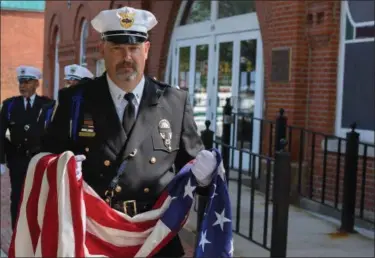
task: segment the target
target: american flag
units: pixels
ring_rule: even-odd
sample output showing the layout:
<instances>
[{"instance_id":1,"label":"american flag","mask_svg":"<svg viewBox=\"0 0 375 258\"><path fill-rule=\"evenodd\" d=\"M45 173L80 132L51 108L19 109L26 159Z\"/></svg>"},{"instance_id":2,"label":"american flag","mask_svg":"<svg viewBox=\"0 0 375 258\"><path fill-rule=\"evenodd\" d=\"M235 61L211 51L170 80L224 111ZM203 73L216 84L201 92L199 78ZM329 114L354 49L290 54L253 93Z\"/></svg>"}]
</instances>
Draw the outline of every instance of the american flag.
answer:
<instances>
[{"instance_id":1,"label":"american flag","mask_svg":"<svg viewBox=\"0 0 375 258\"><path fill-rule=\"evenodd\" d=\"M197 183L195 178L191 171L194 161L185 165L170 183L161 195L151 211L145 212L132 217L111 208L99 196L83 179L81 174L76 175L76 161L72 152L68 151L58 155L47 153L41 153L33 157L29 165L23 191L17 224L14 231L8 257L109 257L151 257L163 247L179 232L186 222L194 200ZM199 236L199 244L196 248L196 257L231 257L233 253L231 214L229 197L225 182L224 171L219 152L214 150L217 154L217 164L210 187L210 198Z\"/></svg>"}]
</instances>

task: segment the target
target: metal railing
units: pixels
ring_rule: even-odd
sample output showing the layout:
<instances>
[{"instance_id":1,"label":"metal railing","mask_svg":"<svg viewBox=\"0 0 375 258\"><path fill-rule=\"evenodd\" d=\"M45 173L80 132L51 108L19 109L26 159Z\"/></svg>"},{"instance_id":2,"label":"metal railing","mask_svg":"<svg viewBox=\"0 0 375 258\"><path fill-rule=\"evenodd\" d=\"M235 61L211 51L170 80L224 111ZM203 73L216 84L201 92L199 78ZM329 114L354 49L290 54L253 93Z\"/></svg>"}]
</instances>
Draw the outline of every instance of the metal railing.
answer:
<instances>
[{"instance_id":1,"label":"metal railing","mask_svg":"<svg viewBox=\"0 0 375 258\"><path fill-rule=\"evenodd\" d=\"M201 137L207 149L220 146L227 179L236 181L236 185L235 224L234 232L250 240L268 250L275 252L276 247L272 248L272 241L268 241L269 236L278 238L278 243L284 243L281 238L286 237L287 227L287 220L279 218L278 222L284 230L283 234L279 232L275 233L269 228L268 214L272 214L273 222L278 217L275 213L275 205L289 205L289 199L297 204L303 199L313 201L336 210L341 218L341 230L347 232L353 232L356 218L374 224L374 207L375 191L373 185L375 175L374 170L374 157L369 154L374 151L375 145L359 141L359 134L354 123L345 138L318 132L289 124L282 108L275 120L255 118L251 113L233 113L229 100L223 108L223 118L222 133L219 138L209 129L210 122L206 121L206 130L202 131ZM254 204L257 193L256 189L262 191L265 199L263 227L263 237L259 240L254 235ZM241 229L242 200L249 199L249 229L246 234ZM280 165L277 161L280 154L289 155L289 165ZM243 190L246 186L250 189L245 196ZM283 206L284 214L288 214L288 208ZM278 250L286 249L286 242ZM288 185L289 189L278 189ZM272 211L268 205L273 206ZM290 181L285 180L290 177Z\"/></svg>"},{"instance_id":2,"label":"metal railing","mask_svg":"<svg viewBox=\"0 0 375 258\"><path fill-rule=\"evenodd\" d=\"M289 201L291 166L290 154L285 150L287 143L283 140L278 144L279 148L272 157L270 156L252 152L249 148L243 148L243 144L237 145L230 144L230 136L231 119L224 119L223 130L223 137L220 138L214 137L214 133L209 129L210 122L206 120L206 125L207 129L201 132L201 136L206 148L210 150L213 146L221 150L229 191L235 191L231 196L231 200L233 212L232 220L234 226L233 231L237 234L249 240L270 252L270 257L286 257L287 244ZM198 211L197 228L199 232L204 210L206 206L207 198L198 195ZM256 179L260 169L266 174L265 190L264 195L257 191ZM238 164L237 173L232 173L238 176L237 177L234 184L231 176L230 159L230 153L236 153ZM243 182L250 178L250 184L248 185ZM247 169L244 169L244 163L247 163ZM235 158L231 157L232 163ZM271 192L271 187L275 190Z\"/></svg>"},{"instance_id":3,"label":"metal railing","mask_svg":"<svg viewBox=\"0 0 375 258\"><path fill-rule=\"evenodd\" d=\"M265 155L273 157L276 151L280 149L280 140L284 139L288 142L287 151L291 154L293 179L292 192L296 196L305 198L342 213L344 204L345 187L345 171L350 171L350 178L356 181L358 186L350 190L356 201L354 217L370 224L375 222L375 191L373 184L375 177L374 153L375 145L359 141L359 135L355 128L357 124L353 123L352 127L345 138L292 125L288 125L288 120L281 108L278 116L273 120L255 118L250 114L238 113L224 114L230 116L231 125L229 130L231 135L230 140L226 139L223 131L222 138L234 146L247 149ZM228 169L237 170L235 159L235 152L232 147ZM262 181L263 174L259 171L258 179Z\"/></svg>"}]
</instances>

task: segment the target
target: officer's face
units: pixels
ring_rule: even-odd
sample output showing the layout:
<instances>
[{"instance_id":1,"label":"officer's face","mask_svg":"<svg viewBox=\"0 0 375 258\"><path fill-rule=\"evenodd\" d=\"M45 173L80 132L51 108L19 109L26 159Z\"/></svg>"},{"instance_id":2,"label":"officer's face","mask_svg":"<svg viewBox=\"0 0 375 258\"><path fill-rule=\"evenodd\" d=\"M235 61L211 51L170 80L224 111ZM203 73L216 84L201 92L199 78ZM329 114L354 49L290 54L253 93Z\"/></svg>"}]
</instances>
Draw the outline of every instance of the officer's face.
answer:
<instances>
[{"instance_id":1,"label":"officer's face","mask_svg":"<svg viewBox=\"0 0 375 258\"><path fill-rule=\"evenodd\" d=\"M65 87L68 87L78 84L79 80L65 80Z\"/></svg>"},{"instance_id":2,"label":"officer's face","mask_svg":"<svg viewBox=\"0 0 375 258\"><path fill-rule=\"evenodd\" d=\"M19 80L19 88L20 94L24 97L30 97L35 93L37 88L39 85L39 81L37 80L30 80L23 79Z\"/></svg>"},{"instance_id":3,"label":"officer's face","mask_svg":"<svg viewBox=\"0 0 375 258\"><path fill-rule=\"evenodd\" d=\"M140 78L143 74L146 60L147 60L150 43L149 41L142 43L133 45L125 44L116 44L106 41L102 43L101 51L104 57L106 69L111 78L116 81L123 82L127 82L135 80Z\"/></svg>"}]
</instances>

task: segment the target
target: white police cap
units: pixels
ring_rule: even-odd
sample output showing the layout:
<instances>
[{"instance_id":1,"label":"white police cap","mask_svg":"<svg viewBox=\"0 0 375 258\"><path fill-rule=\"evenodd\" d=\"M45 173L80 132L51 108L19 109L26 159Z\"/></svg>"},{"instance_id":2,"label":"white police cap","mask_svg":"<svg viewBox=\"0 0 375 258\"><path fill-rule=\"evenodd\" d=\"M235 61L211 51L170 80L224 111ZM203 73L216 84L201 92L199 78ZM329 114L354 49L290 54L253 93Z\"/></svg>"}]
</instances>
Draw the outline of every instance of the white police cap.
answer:
<instances>
[{"instance_id":1,"label":"white police cap","mask_svg":"<svg viewBox=\"0 0 375 258\"><path fill-rule=\"evenodd\" d=\"M69 80L80 80L85 77L89 78L93 78L94 76L88 69L82 66L75 64L71 64L73 65L68 65L64 67L64 71L65 77L64 79Z\"/></svg>"},{"instance_id":2,"label":"white police cap","mask_svg":"<svg viewBox=\"0 0 375 258\"><path fill-rule=\"evenodd\" d=\"M155 16L150 12L146 10L131 8L133 7L123 7L121 8L101 11L91 22L93 28L101 34L102 39L113 42L117 44L135 44L145 42L148 38L148 31L150 30L158 23Z\"/></svg>"},{"instance_id":3,"label":"white police cap","mask_svg":"<svg viewBox=\"0 0 375 258\"><path fill-rule=\"evenodd\" d=\"M41 79L42 74L40 70L38 68L30 66L20 65L22 66L17 67L16 70L18 80L24 79L29 80L37 80Z\"/></svg>"}]
</instances>

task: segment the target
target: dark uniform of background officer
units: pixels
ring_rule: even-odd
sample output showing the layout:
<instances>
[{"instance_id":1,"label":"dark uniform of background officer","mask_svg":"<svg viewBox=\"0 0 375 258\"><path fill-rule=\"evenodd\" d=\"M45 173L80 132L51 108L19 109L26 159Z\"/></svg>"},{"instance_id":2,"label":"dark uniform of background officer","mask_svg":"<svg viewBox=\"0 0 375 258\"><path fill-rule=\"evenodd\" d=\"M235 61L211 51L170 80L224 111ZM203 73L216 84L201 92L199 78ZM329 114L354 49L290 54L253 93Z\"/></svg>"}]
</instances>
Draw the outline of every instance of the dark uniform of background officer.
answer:
<instances>
[{"instance_id":1,"label":"dark uniform of background officer","mask_svg":"<svg viewBox=\"0 0 375 258\"><path fill-rule=\"evenodd\" d=\"M54 101L44 106L41 114L38 121L39 125L46 129L50 122L54 114L55 109L60 101L64 98L64 93L66 89L81 82L90 81L94 76L88 69L82 66L75 64L71 64L73 65L68 65L64 67L64 72L65 78L64 76L65 87L59 90L58 95L58 101Z\"/></svg>"},{"instance_id":2,"label":"dark uniform of background officer","mask_svg":"<svg viewBox=\"0 0 375 258\"><path fill-rule=\"evenodd\" d=\"M66 96L59 104L54 117L47 131L43 151L58 153L68 150L72 151L77 155L84 154L86 158L82 165L83 178L103 199L108 200L113 208L131 215L150 210L161 193L174 176L175 172L196 156L204 147L198 134L187 92L174 88L143 75L150 45L147 32L157 24L156 18L150 12L127 7L103 11L94 18L91 23L95 30L102 34L102 40L100 47L101 53L104 57L107 72L92 81L69 87L65 92ZM184 252L178 235L168 243L156 256L163 257L182 257ZM120 165L125 160L129 161L114 191L115 196L110 200L105 194ZM77 107L78 103L80 108L76 121L72 106ZM208 185L203 181L195 174L200 185ZM132 201L127 203L126 211L123 206L125 201ZM212 174L203 176L209 178Z\"/></svg>"},{"instance_id":3,"label":"dark uniform of background officer","mask_svg":"<svg viewBox=\"0 0 375 258\"><path fill-rule=\"evenodd\" d=\"M21 66L16 69L19 85L21 96L14 97L4 100L0 116L1 117L0 128L0 162L4 170L4 163L6 162L10 172L11 188L11 211L12 227L14 228L17 216L19 203L23 185L29 162L32 155L38 152L40 148L40 139L43 132L37 125L37 119L43 105L52 101L49 98L37 95L36 90L39 85L39 80L41 77L41 72L36 68L28 66ZM6 132L9 128L10 136L10 140L6 136Z\"/></svg>"}]
</instances>

